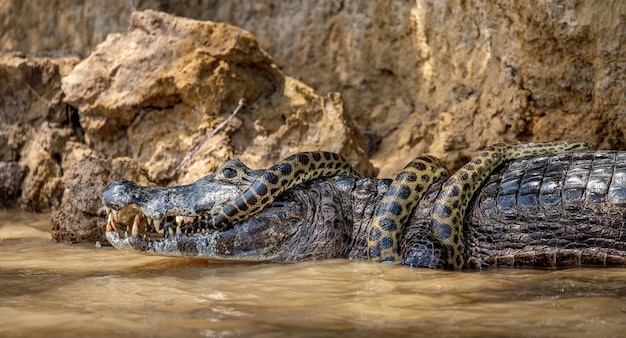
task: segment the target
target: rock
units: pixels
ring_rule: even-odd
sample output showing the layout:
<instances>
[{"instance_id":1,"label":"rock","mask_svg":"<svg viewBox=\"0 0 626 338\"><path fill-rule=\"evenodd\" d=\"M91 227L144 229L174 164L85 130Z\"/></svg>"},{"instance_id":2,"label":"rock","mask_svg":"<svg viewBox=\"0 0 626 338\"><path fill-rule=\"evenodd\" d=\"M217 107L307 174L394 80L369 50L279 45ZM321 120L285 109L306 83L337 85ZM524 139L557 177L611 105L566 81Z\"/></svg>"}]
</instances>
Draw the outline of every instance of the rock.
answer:
<instances>
[{"instance_id":1,"label":"rock","mask_svg":"<svg viewBox=\"0 0 626 338\"><path fill-rule=\"evenodd\" d=\"M16 198L19 194L21 185L25 174L25 168L14 162L0 162L0 207L4 208L14 206Z\"/></svg>"},{"instance_id":2,"label":"rock","mask_svg":"<svg viewBox=\"0 0 626 338\"><path fill-rule=\"evenodd\" d=\"M51 225L52 238L60 242L75 243L83 241L100 241L107 244L104 234L106 229L106 213L100 197L105 187L113 180L123 178L134 181L143 185L151 185L147 178L147 169L134 160L129 158L104 159L87 155L72 163L71 167L66 171L63 177L64 192L62 204L53 210Z\"/></svg>"},{"instance_id":3,"label":"rock","mask_svg":"<svg viewBox=\"0 0 626 338\"><path fill-rule=\"evenodd\" d=\"M151 181L169 182L171 173L195 145L203 144L175 183L187 183L207 174L230 157L241 157L252 167L267 167L293 152L324 149L339 152L352 161L355 166L368 175L374 172L365 155L357 128L343 110L343 102L338 93L320 97L307 85L283 75L250 33L229 25L192 20L152 11L133 13L128 31L122 34L112 34L63 79L63 89L66 94L65 101L78 108L87 144L107 157L130 156L147 166ZM241 98L246 101L246 107L229 127L206 142L208 136L233 110Z\"/></svg>"},{"instance_id":4,"label":"rock","mask_svg":"<svg viewBox=\"0 0 626 338\"><path fill-rule=\"evenodd\" d=\"M14 204L16 199L22 209L33 211L49 211L51 207L60 204L62 190L62 174L61 160L67 140L79 140L81 136L73 126L71 117L73 110L66 104L62 102L61 79L80 60L74 54L52 53L45 55L29 55L13 52L0 53L0 130L0 161L4 163L5 168L13 168L3 175L6 192L1 198L5 198L4 203Z\"/></svg>"}]
</instances>

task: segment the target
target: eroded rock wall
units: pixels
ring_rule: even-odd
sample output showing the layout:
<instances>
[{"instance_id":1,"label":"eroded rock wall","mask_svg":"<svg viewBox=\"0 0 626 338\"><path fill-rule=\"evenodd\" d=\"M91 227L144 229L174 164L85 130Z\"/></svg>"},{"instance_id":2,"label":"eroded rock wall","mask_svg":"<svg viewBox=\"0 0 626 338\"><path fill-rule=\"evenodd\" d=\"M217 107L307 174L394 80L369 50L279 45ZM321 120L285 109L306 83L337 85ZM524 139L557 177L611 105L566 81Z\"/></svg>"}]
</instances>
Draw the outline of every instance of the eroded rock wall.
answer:
<instances>
[{"instance_id":1,"label":"eroded rock wall","mask_svg":"<svg viewBox=\"0 0 626 338\"><path fill-rule=\"evenodd\" d=\"M346 102L346 108L365 130L375 130L382 141L379 148L371 153L373 163L380 168L380 176L389 177L399 170L409 157L422 153L431 153L441 158L452 168L458 167L485 145L508 140L537 141L582 138L595 142L601 148L624 149L624 100L626 73L624 68L626 29L624 19L626 4L620 1L538 1L534 2L504 1L418 0L412 1L369 1L273 2L218 1L211 16L213 20L230 22L253 32L286 73L298 76L318 91L340 91Z\"/></svg>"},{"instance_id":2,"label":"eroded rock wall","mask_svg":"<svg viewBox=\"0 0 626 338\"><path fill-rule=\"evenodd\" d=\"M64 163L63 156L68 141L79 141L82 137L75 110L62 101L61 77L65 75L81 60L74 55L57 55L53 57L41 55L27 55L15 52L0 53L0 166L2 183L0 183L0 206L5 207L17 204L23 209L31 211L49 211L51 207L60 205L63 189L62 181L63 171L70 163Z\"/></svg>"},{"instance_id":3,"label":"eroded rock wall","mask_svg":"<svg viewBox=\"0 0 626 338\"><path fill-rule=\"evenodd\" d=\"M318 93L340 92L345 103L344 108L361 128L375 165L380 168L380 176L392 176L411 156L429 152L443 158L452 168L457 167L484 145L507 140L552 140L579 137L594 141L602 148L625 148L623 133L624 115L622 105L625 89L624 44L626 4L620 0L594 1L573 1L501 2L488 0L346 1L279 1L211 0L189 3L149 0L137 2L138 9L152 8L191 18L231 23L251 32L283 72L308 84ZM51 37L22 39L30 32L49 32L45 24L27 26L9 18L1 22L12 25L12 29L0 30L4 46L28 50L76 48L86 55L111 31L125 31L130 13L128 1L115 1L103 8L98 3L60 1L58 14L45 13L46 21L64 21ZM4 0L5 13L18 11L29 17L41 12L35 3ZM77 26L85 29L77 37L68 40L68 31Z\"/></svg>"}]
</instances>

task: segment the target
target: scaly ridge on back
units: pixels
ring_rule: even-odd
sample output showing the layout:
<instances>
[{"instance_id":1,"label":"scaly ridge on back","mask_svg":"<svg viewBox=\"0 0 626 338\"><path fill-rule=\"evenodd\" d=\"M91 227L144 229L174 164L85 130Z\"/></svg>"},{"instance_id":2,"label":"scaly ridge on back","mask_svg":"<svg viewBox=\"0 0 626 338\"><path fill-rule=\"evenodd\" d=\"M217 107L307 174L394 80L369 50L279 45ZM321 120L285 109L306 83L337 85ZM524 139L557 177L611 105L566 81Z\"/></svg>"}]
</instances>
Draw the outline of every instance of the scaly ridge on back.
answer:
<instances>
[{"instance_id":1,"label":"scaly ridge on back","mask_svg":"<svg viewBox=\"0 0 626 338\"><path fill-rule=\"evenodd\" d=\"M211 217L201 220L202 228L224 229L233 224L242 221L259 212L266 206L273 202L275 198L283 192L297 185L314 179L337 175L350 175L361 177L359 173L340 155L336 153L321 151L298 153L290 156L265 171L259 178L255 180L249 188L236 198L223 204L220 209L215 212L211 212Z\"/></svg>"},{"instance_id":2,"label":"scaly ridge on back","mask_svg":"<svg viewBox=\"0 0 626 338\"><path fill-rule=\"evenodd\" d=\"M409 162L402 171L398 174L377 206L368 233L368 259L372 261L399 262L399 256L400 240L407 222L417 204L429 187L440 178L448 173L445 166L437 157L425 155L416 158Z\"/></svg>"},{"instance_id":3,"label":"scaly ridge on back","mask_svg":"<svg viewBox=\"0 0 626 338\"><path fill-rule=\"evenodd\" d=\"M442 189L435 202L431 215L431 222L433 234L441 243L448 256L448 268L459 270L465 266L465 246L463 230L463 220L470 201L474 194L494 170L506 161L547 154L556 154L571 151L592 149L594 145L583 141L562 141L564 142L540 143L501 143L484 149L474 158L455 173L443 184Z\"/></svg>"}]
</instances>

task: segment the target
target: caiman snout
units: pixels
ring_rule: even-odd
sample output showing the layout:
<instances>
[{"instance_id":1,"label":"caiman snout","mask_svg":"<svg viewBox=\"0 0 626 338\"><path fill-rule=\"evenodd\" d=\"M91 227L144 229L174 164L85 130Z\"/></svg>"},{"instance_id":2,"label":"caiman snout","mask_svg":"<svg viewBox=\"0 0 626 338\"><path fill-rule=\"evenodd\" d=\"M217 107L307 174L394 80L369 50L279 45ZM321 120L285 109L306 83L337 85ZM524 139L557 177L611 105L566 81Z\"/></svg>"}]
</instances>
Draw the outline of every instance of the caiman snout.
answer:
<instances>
[{"instance_id":1,"label":"caiman snout","mask_svg":"<svg viewBox=\"0 0 626 338\"><path fill-rule=\"evenodd\" d=\"M126 228L126 235L138 236L141 229L145 229L144 233L149 235L160 234L165 237L187 231L196 232L202 229L201 223L208 217L211 210L241 194L241 189L231 184L213 181L213 175L208 175L191 184L173 187L145 187L124 179L116 180L110 183L101 194L107 210L107 231L114 231L120 224ZM137 210L127 212L126 208Z\"/></svg>"}]
</instances>

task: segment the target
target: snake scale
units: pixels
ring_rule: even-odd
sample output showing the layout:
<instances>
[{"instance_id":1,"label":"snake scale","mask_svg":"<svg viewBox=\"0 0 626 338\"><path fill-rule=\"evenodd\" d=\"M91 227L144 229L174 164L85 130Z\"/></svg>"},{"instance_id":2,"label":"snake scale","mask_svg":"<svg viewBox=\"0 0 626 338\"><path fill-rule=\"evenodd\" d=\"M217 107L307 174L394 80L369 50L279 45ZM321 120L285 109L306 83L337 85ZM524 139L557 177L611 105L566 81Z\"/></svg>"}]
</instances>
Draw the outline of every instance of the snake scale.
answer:
<instances>
[{"instance_id":1,"label":"snake scale","mask_svg":"<svg viewBox=\"0 0 626 338\"><path fill-rule=\"evenodd\" d=\"M436 157L424 155L416 158L409 162L393 181L377 206L371 223L368 235L368 259L372 261L395 262L399 261L400 238L403 232L404 227L418 202L431 185L444 175L448 173L443 163Z\"/></svg>"},{"instance_id":2,"label":"snake scale","mask_svg":"<svg viewBox=\"0 0 626 338\"><path fill-rule=\"evenodd\" d=\"M448 268L458 270L463 269L465 262L464 251L463 220L467 208L473 195L496 168L507 161L545 154L555 154L570 151L592 149L593 145L583 141L564 141L543 143L502 143L485 148L474 158L455 173L445 182L436 200L430 216L433 235L442 245L448 256ZM241 195L211 211L211 217L202 220L202 228L224 229L259 212L279 195L290 188L313 179L343 174L361 177L339 154L319 151L299 153L289 156L279 163L264 171ZM373 260L391 262L399 261L398 252L403 228L420 198L430 185L446 174L447 170L440 160L432 156L424 155L414 159L397 175L374 212L373 219L368 232L368 259ZM238 174L234 171L227 176Z\"/></svg>"},{"instance_id":3,"label":"snake scale","mask_svg":"<svg viewBox=\"0 0 626 338\"><path fill-rule=\"evenodd\" d=\"M268 169L257 179L239 196L233 200L227 202L215 212L211 212L211 217L202 220L203 227L220 230L245 219L261 211L264 207L273 202L275 198L283 192L297 185L314 179L343 174L361 177L359 173L351 167L345 159L336 153L321 151L298 153L290 156ZM238 174L233 171L233 175Z\"/></svg>"}]
</instances>

